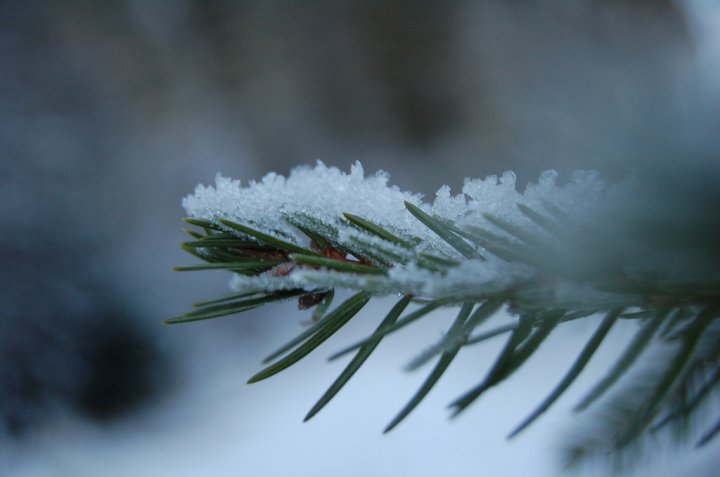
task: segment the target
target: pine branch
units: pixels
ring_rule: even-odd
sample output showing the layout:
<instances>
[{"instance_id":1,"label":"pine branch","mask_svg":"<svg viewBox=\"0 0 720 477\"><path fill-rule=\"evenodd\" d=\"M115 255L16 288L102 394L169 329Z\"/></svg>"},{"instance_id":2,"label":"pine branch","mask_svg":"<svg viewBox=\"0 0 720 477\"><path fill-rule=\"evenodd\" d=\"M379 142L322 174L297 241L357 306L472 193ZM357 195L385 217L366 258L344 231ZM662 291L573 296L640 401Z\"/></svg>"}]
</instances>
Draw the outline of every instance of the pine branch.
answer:
<instances>
[{"instance_id":1,"label":"pine branch","mask_svg":"<svg viewBox=\"0 0 720 477\"><path fill-rule=\"evenodd\" d=\"M248 380L252 383L272 376L301 360L348 322L375 296L401 294L401 298L371 335L338 351L330 359L356 351L354 358L306 415L307 421L328 404L387 336L431 315L437 308L460 307L455 321L443 338L417 356L408 367L414 370L437 357L437 363L421 387L384 431L390 431L413 411L465 347L509 332L506 343L484 380L451 403L454 415L463 411L487 391L501 383L531 359L553 330L569 321L603 314L604 319L561 381L535 411L512 432L513 437L543 414L579 376L616 320L634 320L640 327L608 374L578 403L577 412L592 406L613 413L605 440L577 444L570 453L573 459L626 449L652 431L676 428L707 409L699 404L720 388L720 331L720 270L715 242L701 239L689 226L712 230L717 224L700 214L686 195L671 199L694 206L671 208L677 217L643 207L656 198L633 194L634 183L607 185L593 172L575 173L570 182L558 187L555 173L545 173L523 193L516 191L514 174L466 181L461 194L451 197L444 188L433 204L423 204L419 197L387 186L387 175L365 176L358 163L348 175L320 163L314 168L297 168L287 179L273 174L246 187L219 176L215 187L199 187L183 203L190 217L184 221L198 228L181 247L205 263L176 268L181 271L226 270L232 273L235 293L195 304L192 311L164 322L171 324L210 319L246 311L277 301L297 298L300 309L315 308L313 325L264 360L269 365ZM627 375L651 348L674 348L662 370L647 375L641 391L627 392ZM501 308L520 319L487 330L484 323ZM335 288L355 289L356 294L329 312ZM696 442L703 446L718 434L717 415ZM615 389L616 398L602 400ZM697 386L699 369L704 373Z\"/></svg>"}]
</instances>

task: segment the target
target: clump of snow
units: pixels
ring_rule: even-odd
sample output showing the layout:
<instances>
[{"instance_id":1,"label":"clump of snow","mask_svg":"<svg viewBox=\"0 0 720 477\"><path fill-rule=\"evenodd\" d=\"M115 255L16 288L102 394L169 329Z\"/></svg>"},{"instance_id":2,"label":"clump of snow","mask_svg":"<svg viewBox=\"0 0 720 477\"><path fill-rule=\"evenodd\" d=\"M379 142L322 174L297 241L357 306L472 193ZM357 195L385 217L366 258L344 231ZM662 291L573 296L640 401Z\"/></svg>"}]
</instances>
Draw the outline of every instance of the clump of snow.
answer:
<instances>
[{"instance_id":1,"label":"clump of snow","mask_svg":"<svg viewBox=\"0 0 720 477\"><path fill-rule=\"evenodd\" d=\"M278 236L288 234L301 241L300 234L288 223L287 218L309 217L318 224L334 232L334 238L351 250L358 245L377 250L380 257L393 264L387 276L364 276L298 267L285 276L275 276L269 273L254 277L236 276L231 285L238 290L277 290L295 288L316 289L344 286L380 292L399 292L438 297L472 294L480 290L498 290L528 278L534 272L531 267L505 261L487 253L482 260L466 260L446 242L415 218L406 208L404 202L410 202L428 213L453 222L460 228L480 226L498 231L482 214L488 213L530 231L544 232L518 209L517 204L521 203L547 215L547 207L556 207L573 219L587 213L600 200L606 185L592 172L576 172L567 184L558 187L556 171L546 171L522 193L517 190L515 173L510 172L481 179L466 179L461 194L452 195L449 187L441 186L432 205L423 203L421 195L402 191L398 187L388 185L389 175L383 172L366 176L360 163L355 163L348 174L319 162L313 167L303 166L294 169L287 178L274 173L267 174L260 182L251 181L246 187L239 181L218 175L214 186L198 185L194 193L182 201L189 217L218 222L219 218L232 220ZM420 238L416 250L410 250L350 226L342 217L345 211L376 223L409 242ZM414 259L417 252L429 250L457 260L461 264L444 274L419 266Z\"/></svg>"},{"instance_id":2,"label":"clump of snow","mask_svg":"<svg viewBox=\"0 0 720 477\"><path fill-rule=\"evenodd\" d=\"M388 185L389 175L381 171L366 177L360 163L354 163L348 175L333 167L328 167L319 160L315 167L302 166L295 168L287 178L275 173L269 173L259 182L251 181L247 187L242 187L241 182L217 175L215 187L199 185L193 194L183 199L183 205L190 217L211 220L223 218L256 226L264 230L277 229L293 233L293 229L285 222L284 217L300 214L308 215L334 227L344 211L375 222L391 230L430 239L428 231L407 212L404 205L405 200L420 206L421 195L401 191L398 187Z\"/></svg>"},{"instance_id":3,"label":"clump of snow","mask_svg":"<svg viewBox=\"0 0 720 477\"><path fill-rule=\"evenodd\" d=\"M483 214L488 214L532 232L543 233L536 224L520 211L517 205L522 204L544 215L553 216L546 211L551 207L561 211L570 218L583 220L593 208L597 207L607 188L605 182L600 179L597 171L574 171L569 182L561 186L557 184L557 171L549 170L541 174L537 183L528 184L524 192L520 193L517 189L515 173L509 171L498 177L493 175L483 179L466 179L461 194L453 198L441 197L439 210L454 212L455 217L447 217L456 221L458 226L463 227L467 226L476 227L480 225L496 229L484 219ZM459 207L452 208L447 205L451 199L459 205L460 197L467 197L467 204L464 211ZM433 207L438 207L437 199Z\"/></svg>"},{"instance_id":4,"label":"clump of snow","mask_svg":"<svg viewBox=\"0 0 720 477\"><path fill-rule=\"evenodd\" d=\"M447 245L409 213L404 205L406 201L418 206L425 211L452 221L470 222L479 219L483 213L489 213L512 222L526 224L528 220L516 207L519 202L542 211L548 203L571 215L583 214L598 201L605 188L605 184L594 171L579 171L574 173L570 181L562 187L556 185L557 172L544 171L537 184L529 184L524 194L517 191L515 173L508 171L499 177L493 175L483 179L466 179L461 194L452 196L448 185L440 188L432 205L422 203L422 195L402 191L396 186L388 185L389 175L382 171L366 177L361 163L355 162L348 174L318 161L315 167L301 166L294 169L287 178L271 172L258 182L252 181L244 188L240 182L217 174L215 186L198 185L194 193L183 200L183 205L189 217L214 221L221 218L254 225L266 231L279 230L294 234L294 229L285 222L285 217L301 214L309 216L335 227L343 212L348 212L374 222L402 236L420 238L436 248L445 249Z\"/></svg>"}]
</instances>

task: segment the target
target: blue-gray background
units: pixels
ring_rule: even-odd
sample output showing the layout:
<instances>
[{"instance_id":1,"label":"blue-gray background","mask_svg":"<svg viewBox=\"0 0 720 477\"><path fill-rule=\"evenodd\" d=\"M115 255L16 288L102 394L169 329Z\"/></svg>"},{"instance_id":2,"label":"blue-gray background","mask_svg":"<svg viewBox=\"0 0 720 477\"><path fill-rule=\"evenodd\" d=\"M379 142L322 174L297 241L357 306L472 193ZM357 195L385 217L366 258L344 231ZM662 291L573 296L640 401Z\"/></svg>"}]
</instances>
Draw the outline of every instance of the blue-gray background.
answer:
<instances>
[{"instance_id":1,"label":"blue-gray background","mask_svg":"<svg viewBox=\"0 0 720 477\"><path fill-rule=\"evenodd\" d=\"M500 342L467 354L414 416L387 437L379 432L424 377L400 371L414 353L438 337L449 318L443 315L388 343L331 406L306 425L299 420L340 369L324 362L324 356L370 329L387 302L370 308L332 343L284 375L254 386L243 385L268 351L302 329L304 316L287 304L239 317L180 327L162 327L160 319L181 313L194 300L224 293L228 276L174 274L171 267L192 261L177 246L183 240L180 201L199 182L210 183L216 172L247 180L319 159L345 169L358 159L369 173L383 168L401 188L425 193L428 200L442 183L458 189L464 178L515 170L524 184L546 169L596 168L612 179L670 156L703 157L716 152L720 98L720 5L714 0L657 1L437 2L313 1L29 1L0 1L0 310L0 474L13 476L298 475L329 476L441 475L555 475L555 455L576 419L569 419L572 396L518 440L507 444L503 436L555 383L587 331L582 324L560 334L528 370L485 398L461 419L447 423L443 406L480 377ZM711 450L678 460L664 447L650 456L666 475L709 474L713 464ZM596 371L613 358L613 346L595 360Z\"/></svg>"}]
</instances>

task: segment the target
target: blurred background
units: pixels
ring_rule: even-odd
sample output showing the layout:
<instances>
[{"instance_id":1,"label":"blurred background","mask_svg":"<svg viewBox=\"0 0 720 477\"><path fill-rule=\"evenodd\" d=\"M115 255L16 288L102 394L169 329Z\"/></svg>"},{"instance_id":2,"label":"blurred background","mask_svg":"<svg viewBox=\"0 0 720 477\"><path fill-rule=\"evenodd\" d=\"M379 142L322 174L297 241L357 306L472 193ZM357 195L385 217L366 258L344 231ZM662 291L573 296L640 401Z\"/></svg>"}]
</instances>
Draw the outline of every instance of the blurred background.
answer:
<instances>
[{"instance_id":1,"label":"blurred background","mask_svg":"<svg viewBox=\"0 0 720 477\"><path fill-rule=\"evenodd\" d=\"M183 239L180 201L199 182L210 183L217 172L247 181L320 159L345 170L358 159L369 173L383 168L401 188L424 193L428 201L443 183L458 191L463 179L515 170L521 184L534 180L542 170L594 168L613 180L671 157L706 162L720 151L720 2L712 0L521 1L274 1L124 0L0 1L0 257L0 474L9 476L302 475L323 476L458 475L557 475L556 453L576 419L568 412L578 394L569 394L546 418L510 444L503 437L550 389L583 341L574 338L590 330L581 323L560 331L539 360L458 420L447 421L443 406L478 379L502 342L469 352L409 420L387 437L380 431L425 377L401 371L421 343L432 343L452 318L443 315L389 341L328 408L306 425L299 421L343 365L324 362L329 353L370 330L388 304L380 301L307 361L271 380L251 386L243 384L268 352L300 331L308 316L285 304L233 318L177 327L163 327L160 320L183 312L194 300L226 293L228 275L182 275L171 267L192 262L177 246ZM656 450L638 475L716 475L718 444L702 452L673 454L672 449ZM598 371L613 359L613 344L592 363ZM625 338L621 329L612 339L621 344Z\"/></svg>"}]
</instances>

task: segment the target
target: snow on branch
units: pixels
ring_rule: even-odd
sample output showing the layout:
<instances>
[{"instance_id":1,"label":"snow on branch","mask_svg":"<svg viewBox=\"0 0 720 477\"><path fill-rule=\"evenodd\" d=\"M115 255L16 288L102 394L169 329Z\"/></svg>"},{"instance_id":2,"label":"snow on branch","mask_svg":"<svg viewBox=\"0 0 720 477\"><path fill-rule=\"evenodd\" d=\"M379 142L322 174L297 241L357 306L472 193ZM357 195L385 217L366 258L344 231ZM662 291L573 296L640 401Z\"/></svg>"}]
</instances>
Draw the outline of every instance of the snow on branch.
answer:
<instances>
[{"instance_id":1,"label":"snow on branch","mask_svg":"<svg viewBox=\"0 0 720 477\"><path fill-rule=\"evenodd\" d=\"M432 204L423 203L420 195L402 191L388 184L389 177L384 171L366 177L359 162L347 174L319 161L314 167L297 167L287 178L274 173L267 174L262 180L243 186L241 182L217 175L215 186L198 185L194 193L182 201L189 217L208 221L235 232L218 221L224 219L254 227L276 237L302 244L308 239L298 232L297 224L316 229L331 231L334 246L349 249L378 247L384 257L395 257L384 276L349 276L315 268L296 267L283 277L272 271L256 276L237 275L233 281L235 290L277 290L299 288L310 290L338 286L387 293L397 292L440 297L463 293L471 295L480 290L497 290L528 279L534 271L526 265L501 259L484 249L480 241L467 240L482 227L514 244L518 241L491 220L496 219L541 237L549 234L517 206L549 215L562 213L567 220L582 220L597 206L607 187L593 171L575 173L569 182L561 186L556 184L557 174L553 171L544 172L536 184L530 184L523 193L517 191L515 174L510 172L481 179L466 179L461 193L453 196L446 185L439 189ZM415 205L431 217L439 217L458 228L460 239L478 252L476 258L465 261L459 252L409 212L405 202ZM346 220L344 214L362 217L390 232L411 246L404 247L357 228ZM420 253L458 262L459 266L440 270L428 268L417 261Z\"/></svg>"},{"instance_id":2,"label":"snow on branch","mask_svg":"<svg viewBox=\"0 0 720 477\"><path fill-rule=\"evenodd\" d=\"M575 319L605 315L553 392L510 434L515 436L546 411L576 379L617 320L635 320L640 328L616 363L577 408L584 409L617 384L648 347L665 350L651 359L658 371L644 376L642 388L619 394L602 407L608 416L622 408L622 419L609 419L606 434L574 445L572 456L608 455L632 446L645 434L670 422L685 425L693 413L706 412L699 404L708 389L718 389L719 368L720 268L720 216L715 209L720 200L716 165L677 168L675 163L662 163L610 185L592 171L578 171L562 184L554 171L547 171L520 192L513 172L481 179L466 179L462 191L454 196L446 185L439 189L431 205L422 201L422 197L388 185L389 176L382 172L366 177L359 162L347 173L319 162L313 167L296 167L287 178L273 173L247 186L218 174L215 186L200 186L182 201L190 224L199 227L182 247L204 263L176 269L232 271L232 294L196 303L191 312L164 321L169 324L204 320L239 313L282 300L297 299L300 309L314 308L312 325L266 359L268 366L249 379L252 383L274 375L301 360L348 322L376 295L400 295L399 300L371 335L336 353L334 358L354 351L354 358L307 415L309 419L331 400L388 334L399 330L441 307L459 306L457 317L445 335L410 361L413 369L431 360L438 360L423 385L385 429L393 429L419 404L464 347L501 335L508 335L506 343L485 378L450 404L454 414L462 412L485 392L509 377L530 358L557 326ZM517 318L498 327L482 330L484 322L501 307ZM335 288L353 289L358 293L331 309ZM699 436L698 445L704 445L719 433L718 418Z\"/></svg>"}]
</instances>

